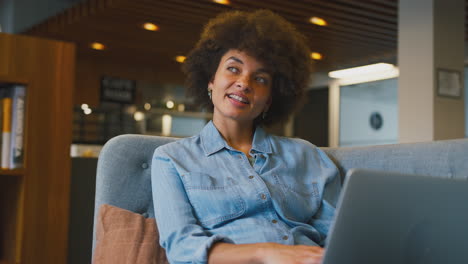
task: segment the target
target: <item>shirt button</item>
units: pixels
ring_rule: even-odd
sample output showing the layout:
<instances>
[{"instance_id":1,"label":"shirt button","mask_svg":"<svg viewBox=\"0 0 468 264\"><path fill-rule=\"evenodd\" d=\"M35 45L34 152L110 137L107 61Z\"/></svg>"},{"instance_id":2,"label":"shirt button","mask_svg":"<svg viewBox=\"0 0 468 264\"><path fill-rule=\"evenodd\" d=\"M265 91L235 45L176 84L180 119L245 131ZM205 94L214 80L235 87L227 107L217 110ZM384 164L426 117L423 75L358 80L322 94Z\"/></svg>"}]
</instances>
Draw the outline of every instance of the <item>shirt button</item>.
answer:
<instances>
[{"instance_id":1,"label":"shirt button","mask_svg":"<svg viewBox=\"0 0 468 264\"><path fill-rule=\"evenodd\" d=\"M261 199L266 200L266 195L265 194L261 194Z\"/></svg>"},{"instance_id":2,"label":"shirt button","mask_svg":"<svg viewBox=\"0 0 468 264\"><path fill-rule=\"evenodd\" d=\"M270 221L274 224L275 224L279 221L275 220Z\"/></svg>"},{"instance_id":3,"label":"shirt button","mask_svg":"<svg viewBox=\"0 0 468 264\"><path fill-rule=\"evenodd\" d=\"M247 178L252 179L255 177L251 175Z\"/></svg>"},{"instance_id":4,"label":"shirt button","mask_svg":"<svg viewBox=\"0 0 468 264\"><path fill-rule=\"evenodd\" d=\"M284 240L288 240L288 236L283 236L282 239Z\"/></svg>"}]
</instances>

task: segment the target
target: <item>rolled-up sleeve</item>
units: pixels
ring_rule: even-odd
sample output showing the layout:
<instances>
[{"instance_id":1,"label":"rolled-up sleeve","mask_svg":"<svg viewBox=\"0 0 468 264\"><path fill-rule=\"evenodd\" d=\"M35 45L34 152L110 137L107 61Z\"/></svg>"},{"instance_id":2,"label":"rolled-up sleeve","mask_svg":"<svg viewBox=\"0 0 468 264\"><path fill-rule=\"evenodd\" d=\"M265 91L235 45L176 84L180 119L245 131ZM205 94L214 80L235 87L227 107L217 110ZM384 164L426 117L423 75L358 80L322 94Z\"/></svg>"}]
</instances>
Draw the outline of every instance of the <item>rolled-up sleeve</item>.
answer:
<instances>
[{"instance_id":1,"label":"rolled-up sleeve","mask_svg":"<svg viewBox=\"0 0 468 264\"><path fill-rule=\"evenodd\" d=\"M233 243L229 238L219 235L212 235L200 226L195 216L179 174L171 161L159 147L153 155L151 178L155 215L160 237L160 244L166 251L167 256L170 263L207 263L208 255L209 250L213 244L220 241L229 243Z\"/></svg>"}]
</instances>

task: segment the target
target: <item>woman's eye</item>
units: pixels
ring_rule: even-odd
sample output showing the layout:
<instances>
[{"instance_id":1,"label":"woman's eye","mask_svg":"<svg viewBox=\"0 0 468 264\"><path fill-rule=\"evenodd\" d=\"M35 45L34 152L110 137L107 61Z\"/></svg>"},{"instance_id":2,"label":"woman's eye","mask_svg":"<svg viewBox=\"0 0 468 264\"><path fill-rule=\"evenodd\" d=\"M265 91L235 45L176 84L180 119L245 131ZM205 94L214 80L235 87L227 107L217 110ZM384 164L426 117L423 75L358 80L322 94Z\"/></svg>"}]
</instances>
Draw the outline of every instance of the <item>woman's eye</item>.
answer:
<instances>
[{"instance_id":1,"label":"woman's eye","mask_svg":"<svg viewBox=\"0 0 468 264\"><path fill-rule=\"evenodd\" d=\"M264 84L268 83L268 82L267 78L263 77L256 77L256 81L262 84Z\"/></svg>"},{"instance_id":2,"label":"woman's eye","mask_svg":"<svg viewBox=\"0 0 468 264\"><path fill-rule=\"evenodd\" d=\"M228 67L227 69L231 72L236 73L240 72L239 71L236 67Z\"/></svg>"}]
</instances>

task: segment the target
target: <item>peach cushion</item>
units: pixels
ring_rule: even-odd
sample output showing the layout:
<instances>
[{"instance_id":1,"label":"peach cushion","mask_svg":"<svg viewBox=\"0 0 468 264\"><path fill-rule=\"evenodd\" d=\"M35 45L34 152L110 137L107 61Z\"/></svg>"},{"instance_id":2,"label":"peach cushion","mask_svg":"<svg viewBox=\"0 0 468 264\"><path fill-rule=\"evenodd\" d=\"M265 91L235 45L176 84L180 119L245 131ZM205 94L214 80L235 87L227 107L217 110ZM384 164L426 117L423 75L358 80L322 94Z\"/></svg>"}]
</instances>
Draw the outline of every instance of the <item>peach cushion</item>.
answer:
<instances>
[{"instance_id":1,"label":"peach cushion","mask_svg":"<svg viewBox=\"0 0 468 264\"><path fill-rule=\"evenodd\" d=\"M105 204L100 207L96 232L96 245L93 258L93 264L132 264L136 263L143 264L164 264L168 263L164 250L158 245L159 236L154 218L146 218L139 214L110 205Z\"/></svg>"}]
</instances>

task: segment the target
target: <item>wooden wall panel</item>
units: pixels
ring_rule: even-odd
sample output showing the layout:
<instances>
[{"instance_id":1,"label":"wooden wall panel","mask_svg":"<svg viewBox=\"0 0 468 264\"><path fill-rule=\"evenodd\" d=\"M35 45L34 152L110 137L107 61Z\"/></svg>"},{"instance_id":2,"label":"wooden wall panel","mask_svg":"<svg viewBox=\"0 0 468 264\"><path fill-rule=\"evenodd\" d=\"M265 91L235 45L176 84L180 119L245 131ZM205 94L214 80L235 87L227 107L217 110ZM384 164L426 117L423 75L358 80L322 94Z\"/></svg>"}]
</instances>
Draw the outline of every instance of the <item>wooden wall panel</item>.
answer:
<instances>
[{"instance_id":1,"label":"wooden wall panel","mask_svg":"<svg viewBox=\"0 0 468 264\"><path fill-rule=\"evenodd\" d=\"M11 57L8 54L14 53L13 48L14 47L9 35L3 35L5 36L0 39L0 58L4 58L0 60L0 75L2 75L6 76L9 74L9 70L11 62L10 61Z\"/></svg>"}]
</instances>

